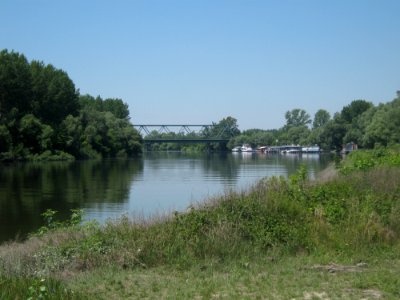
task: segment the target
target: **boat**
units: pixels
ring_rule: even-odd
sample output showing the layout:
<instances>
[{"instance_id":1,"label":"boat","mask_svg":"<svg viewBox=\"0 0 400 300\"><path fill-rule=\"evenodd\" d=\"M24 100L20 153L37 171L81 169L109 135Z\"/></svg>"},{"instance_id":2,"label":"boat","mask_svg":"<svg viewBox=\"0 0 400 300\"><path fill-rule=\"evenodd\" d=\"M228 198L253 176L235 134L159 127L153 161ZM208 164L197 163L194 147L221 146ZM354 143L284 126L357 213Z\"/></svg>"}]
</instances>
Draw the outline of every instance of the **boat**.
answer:
<instances>
[{"instance_id":1,"label":"boat","mask_svg":"<svg viewBox=\"0 0 400 300\"><path fill-rule=\"evenodd\" d=\"M246 144L244 144L243 146L242 144L241 151L242 152L252 152L254 151L250 145Z\"/></svg>"},{"instance_id":2,"label":"boat","mask_svg":"<svg viewBox=\"0 0 400 300\"><path fill-rule=\"evenodd\" d=\"M241 146L237 146L233 148L232 151L233 152L241 152Z\"/></svg>"},{"instance_id":3,"label":"boat","mask_svg":"<svg viewBox=\"0 0 400 300\"><path fill-rule=\"evenodd\" d=\"M257 148L256 151L263 153L264 153L268 152L269 148L266 146L261 146Z\"/></svg>"},{"instance_id":4,"label":"boat","mask_svg":"<svg viewBox=\"0 0 400 300\"><path fill-rule=\"evenodd\" d=\"M302 153L319 153L321 151L319 146L317 145L313 146L307 147L302 147Z\"/></svg>"},{"instance_id":5,"label":"boat","mask_svg":"<svg viewBox=\"0 0 400 300\"><path fill-rule=\"evenodd\" d=\"M287 146L282 146L280 147L281 151L282 154L286 154L301 153L302 151L302 147L298 146L290 145L285 145Z\"/></svg>"}]
</instances>

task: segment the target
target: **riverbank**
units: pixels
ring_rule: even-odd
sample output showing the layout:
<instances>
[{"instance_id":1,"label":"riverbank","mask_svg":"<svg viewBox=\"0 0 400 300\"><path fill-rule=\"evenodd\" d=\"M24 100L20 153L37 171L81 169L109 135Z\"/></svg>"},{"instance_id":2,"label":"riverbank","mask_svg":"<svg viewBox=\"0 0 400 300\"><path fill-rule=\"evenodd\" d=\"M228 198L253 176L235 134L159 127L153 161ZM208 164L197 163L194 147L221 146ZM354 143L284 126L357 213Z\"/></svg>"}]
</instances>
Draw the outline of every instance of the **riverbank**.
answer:
<instances>
[{"instance_id":1,"label":"riverbank","mask_svg":"<svg viewBox=\"0 0 400 300\"><path fill-rule=\"evenodd\" d=\"M24 298L42 293L58 299L139 298L243 298L308 299L347 298L352 299L399 298L400 258L400 183L399 152L372 152L364 156L356 155L342 167L338 176L322 182L306 180L306 170L302 168L288 179L276 178L261 181L245 192L224 194L186 212L148 220L133 220L126 218L100 226L94 223L77 225L77 215L67 224L54 223L52 217L48 221L49 232L34 237L22 244L14 243L0 246L0 290L2 299Z\"/></svg>"}]
</instances>

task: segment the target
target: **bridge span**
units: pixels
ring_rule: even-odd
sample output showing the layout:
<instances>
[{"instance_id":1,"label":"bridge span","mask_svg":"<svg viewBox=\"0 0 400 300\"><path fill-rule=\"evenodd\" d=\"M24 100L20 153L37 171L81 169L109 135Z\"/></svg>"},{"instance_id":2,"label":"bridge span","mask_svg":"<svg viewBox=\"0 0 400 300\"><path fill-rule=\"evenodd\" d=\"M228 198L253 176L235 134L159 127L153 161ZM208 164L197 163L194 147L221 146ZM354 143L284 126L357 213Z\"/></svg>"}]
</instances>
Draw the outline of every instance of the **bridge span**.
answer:
<instances>
[{"instance_id":1,"label":"bridge span","mask_svg":"<svg viewBox=\"0 0 400 300\"><path fill-rule=\"evenodd\" d=\"M233 135L233 130L227 126L225 127L215 124L149 124L134 124L133 126L142 134L144 143L146 145L150 145L154 143L217 143L228 142Z\"/></svg>"}]
</instances>

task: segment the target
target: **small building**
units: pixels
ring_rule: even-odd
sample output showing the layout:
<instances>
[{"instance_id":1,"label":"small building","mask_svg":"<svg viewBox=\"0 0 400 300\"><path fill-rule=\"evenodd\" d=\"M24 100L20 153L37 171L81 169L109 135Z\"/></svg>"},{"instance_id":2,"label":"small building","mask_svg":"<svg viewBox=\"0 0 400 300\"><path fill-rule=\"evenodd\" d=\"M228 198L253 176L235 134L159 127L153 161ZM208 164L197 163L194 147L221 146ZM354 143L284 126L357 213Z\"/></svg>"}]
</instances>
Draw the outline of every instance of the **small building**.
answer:
<instances>
[{"instance_id":1,"label":"small building","mask_svg":"<svg viewBox=\"0 0 400 300\"><path fill-rule=\"evenodd\" d=\"M341 153L343 154L347 154L358 149L358 145L356 143L352 142L351 142L349 143L348 143L344 145L343 146Z\"/></svg>"}]
</instances>

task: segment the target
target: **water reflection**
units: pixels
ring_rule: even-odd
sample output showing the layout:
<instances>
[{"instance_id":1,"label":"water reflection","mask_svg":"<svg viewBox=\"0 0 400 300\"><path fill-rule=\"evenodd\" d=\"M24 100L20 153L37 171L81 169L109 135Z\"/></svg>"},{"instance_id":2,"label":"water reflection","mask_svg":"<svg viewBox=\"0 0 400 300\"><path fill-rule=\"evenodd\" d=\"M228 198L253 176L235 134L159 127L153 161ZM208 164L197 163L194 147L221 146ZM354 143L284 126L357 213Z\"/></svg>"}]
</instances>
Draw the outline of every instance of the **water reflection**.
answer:
<instances>
[{"instance_id":1,"label":"water reflection","mask_svg":"<svg viewBox=\"0 0 400 300\"><path fill-rule=\"evenodd\" d=\"M308 167L311 178L331 161L330 156L307 154L309 155L286 155L251 153L188 154L187 153L147 153L141 158L133 160L110 160L100 161L0 164L0 242L15 237L17 233L22 236L42 226L40 214L48 208L58 210L62 218L67 218L71 208L84 208L86 219L96 219L102 222L108 218L118 216L124 213L148 215L175 210L185 210L192 202L199 202L208 197L221 194L226 190L247 188L261 178L273 176L287 176L295 172L301 163Z\"/></svg>"},{"instance_id":2,"label":"water reflection","mask_svg":"<svg viewBox=\"0 0 400 300\"><path fill-rule=\"evenodd\" d=\"M36 229L42 225L42 219L40 214L49 208L59 211L60 217L65 219L69 214L71 208L87 208L90 204L105 203L122 203L129 201L130 186L132 181L143 169L143 160L111 160L106 161L64 162L30 163L6 164L0 165L0 242L14 237L19 234L23 236L28 232Z\"/></svg>"}]
</instances>

